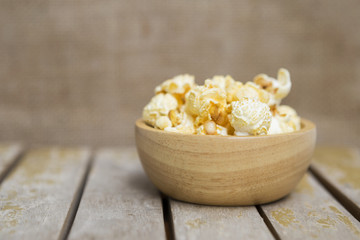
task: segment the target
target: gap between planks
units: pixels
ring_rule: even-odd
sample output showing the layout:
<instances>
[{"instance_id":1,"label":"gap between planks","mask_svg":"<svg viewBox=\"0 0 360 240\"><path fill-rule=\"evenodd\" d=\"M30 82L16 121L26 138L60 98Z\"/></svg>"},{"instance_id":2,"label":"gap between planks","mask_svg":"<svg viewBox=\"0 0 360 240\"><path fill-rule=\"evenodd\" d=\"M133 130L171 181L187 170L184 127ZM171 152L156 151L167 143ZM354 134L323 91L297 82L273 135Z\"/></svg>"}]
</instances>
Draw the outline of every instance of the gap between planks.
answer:
<instances>
[{"instance_id":1,"label":"gap between planks","mask_svg":"<svg viewBox=\"0 0 360 240\"><path fill-rule=\"evenodd\" d=\"M1 173L0 171L0 187L2 183L11 172L13 171L23 158L23 155L24 157L26 150L25 152L24 148L20 145L19 144L17 152L11 161Z\"/></svg>"},{"instance_id":2,"label":"gap between planks","mask_svg":"<svg viewBox=\"0 0 360 240\"><path fill-rule=\"evenodd\" d=\"M161 197L162 203L163 215L165 231L167 240L175 240L175 236L173 219L169 198L165 195L163 193L159 192Z\"/></svg>"},{"instance_id":3,"label":"gap between planks","mask_svg":"<svg viewBox=\"0 0 360 240\"><path fill-rule=\"evenodd\" d=\"M93 165L94 159L94 155L95 154L91 153L89 160L87 164L85 172L75 194L70 207L59 235L58 240L66 240L68 237L70 232L77 213L82 197L88 181L89 174Z\"/></svg>"},{"instance_id":4,"label":"gap between planks","mask_svg":"<svg viewBox=\"0 0 360 240\"><path fill-rule=\"evenodd\" d=\"M281 240L280 236L279 235L275 229L271 222L265 213L262 209L260 205L257 205L255 206L259 214L262 218L264 222L268 228L270 232L274 238L276 240Z\"/></svg>"},{"instance_id":5,"label":"gap between planks","mask_svg":"<svg viewBox=\"0 0 360 240\"><path fill-rule=\"evenodd\" d=\"M360 222L360 210L356 204L352 201L345 195L336 187L332 184L319 172L313 167L309 167L309 171L321 184L344 208Z\"/></svg>"}]
</instances>

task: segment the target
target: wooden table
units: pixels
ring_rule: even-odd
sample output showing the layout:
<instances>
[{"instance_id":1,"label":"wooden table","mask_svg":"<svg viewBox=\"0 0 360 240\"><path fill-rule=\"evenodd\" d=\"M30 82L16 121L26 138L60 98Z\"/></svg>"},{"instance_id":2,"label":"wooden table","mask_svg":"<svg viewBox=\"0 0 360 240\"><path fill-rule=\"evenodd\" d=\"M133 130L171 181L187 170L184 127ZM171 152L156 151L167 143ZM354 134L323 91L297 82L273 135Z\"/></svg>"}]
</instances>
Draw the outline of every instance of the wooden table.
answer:
<instances>
[{"instance_id":1,"label":"wooden table","mask_svg":"<svg viewBox=\"0 0 360 240\"><path fill-rule=\"evenodd\" d=\"M190 204L173 200L161 195L148 180L142 169L134 148L116 149L101 149L92 151L87 148L73 148L53 147L30 149L25 150L18 144L1 144L0 152L0 239L175 239L332 239L360 239L360 157L358 149L342 148L317 148L311 168L294 191L288 196L278 201L266 205L239 207L219 207Z\"/></svg>"}]
</instances>

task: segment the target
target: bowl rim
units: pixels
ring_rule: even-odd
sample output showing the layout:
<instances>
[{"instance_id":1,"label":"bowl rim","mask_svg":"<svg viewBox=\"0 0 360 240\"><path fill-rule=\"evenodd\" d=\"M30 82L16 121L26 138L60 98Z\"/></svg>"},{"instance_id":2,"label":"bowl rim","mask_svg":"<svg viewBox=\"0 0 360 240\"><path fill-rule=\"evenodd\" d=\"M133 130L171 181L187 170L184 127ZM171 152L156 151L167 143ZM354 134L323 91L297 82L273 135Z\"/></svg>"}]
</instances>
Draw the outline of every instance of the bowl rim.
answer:
<instances>
[{"instance_id":1,"label":"bowl rim","mask_svg":"<svg viewBox=\"0 0 360 240\"><path fill-rule=\"evenodd\" d=\"M227 136L217 135L206 135L190 134L175 132L171 132L159 129L157 129L145 123L145 121L141 118L140 118L136 120L135 124L135 128L150 132L153 132L157 134L162 134L170 136L172 135L175 136L180 136L198 138L204 138L208 139L212 138L221 139L252 139L257 138L255 139L264 138L272 138L282 136L286 136L293 135L302 134L316 130L316 125L311 121L307 119L303 118L301 118L301 130L288 133L284 133L267 135L260 135L252 136L254 135L244 136L235 136L231 135Z\"/></svg>"}]
</instances>

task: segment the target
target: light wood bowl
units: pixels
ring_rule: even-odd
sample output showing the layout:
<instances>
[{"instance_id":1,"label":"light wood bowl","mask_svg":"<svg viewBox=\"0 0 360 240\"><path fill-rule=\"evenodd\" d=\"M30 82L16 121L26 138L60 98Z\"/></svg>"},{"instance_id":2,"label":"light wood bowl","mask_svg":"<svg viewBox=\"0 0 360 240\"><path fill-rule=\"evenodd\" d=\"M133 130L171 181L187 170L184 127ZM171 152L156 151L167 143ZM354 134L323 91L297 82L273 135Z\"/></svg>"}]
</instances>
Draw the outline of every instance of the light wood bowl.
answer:
<instances>
[{"instance_id":1,"label":"light wood bowl","mask_svg":"<svg viewBox=\"0 0 360 240\"><path fill-rule=\"evenodd\" d=\"M315 145L316 137L316 127L310 120L301 119L301 130L293 133L261 136L248 136L244 137L232 136L215 136L193 135L168 132L152 128L139 119L136 123L135 130L137 149L145 172L156 187L162 192L172 198L188 202L211 205L250 205L266 203L279 199L290 193L300 180L309 166Z\"/></svg>"}]
</instances>

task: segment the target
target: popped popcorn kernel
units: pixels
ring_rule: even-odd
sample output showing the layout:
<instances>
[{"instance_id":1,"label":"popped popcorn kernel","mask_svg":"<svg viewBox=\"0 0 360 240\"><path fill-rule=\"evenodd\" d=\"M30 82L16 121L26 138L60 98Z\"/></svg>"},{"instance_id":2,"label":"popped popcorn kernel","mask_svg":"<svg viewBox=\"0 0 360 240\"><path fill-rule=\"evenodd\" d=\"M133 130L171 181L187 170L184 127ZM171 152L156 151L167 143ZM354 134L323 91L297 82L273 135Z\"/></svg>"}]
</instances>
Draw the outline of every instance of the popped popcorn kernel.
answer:
<instances>
[{"instance_id":1,"label":"popped popcorn kernel","mask_svg":"<svg viewBox=\"0 0 360 240\"><path fill-rule=\"evenodd\" d=\"M152 126L155 126L156 122L157 119L162 116L168 116L168 114L171 110L176 109L177 109L178 105L178 103L177 99L170 94L167 94L162 93L155 95L148 104L144 107L143 112L143 118L146 123Z\"/></svg>"},{"instance_id":2,"label":"popped popcorn kernel","mask_svg":"<svg viewBox=\"0 0 360 240\"><path fill-rule=\"evenodd\" d=\"M253 82L260 86L263 89L270 93L272 97L272 101L268 104L271 105L280 105L281 100L287 96L289 94L291 87L290 73L286 69L282 68L280 68L278 72L277 79L272 78L265 74L260 74L256 76L253 80Z\"/></svg>"},{"instance_id":3,"label":"popped popcorn kernel","mask_svg":"<svg viewBox=\"0 0 360 240\"><path fill-rule=\"evenodd\" d=\"M258 100L263 103L268 103L270 99L270 94L266 91L260 88L259 86L252 82L248 82L236 92L234 99L236 101L240 101L245 98Z\"/></svg>"},{"instance_id":4,"label":"popped popcorn kernel","mask_svg":"<svg viewBox=\"0 0 360 240\"><path fill-rule=\"evenodd\" d=\"M187 92L192 88L193 88L195 84L194 81L194 76L186 74L182 75L179 75L165 81L160 85L155 88L155 94L161 93L162 92L167 93L184 95Z\"/></svg>"},{"instance_id":5,"label":"popped popcorn kernel","mask_svg":"<svg viewBox=\"0 0 360 240\"><path fill-rule=\"evenodd\" d=\"M242 83L234 80L230 75L222 76L218 75L204 81L204 85L196 85L193 76L187 74L175 76L174 78L165 81L155 88L155 95L145 107L143 111L143 119L147 124L159 129L172 132L203 135L218 135L225 136L234 135L238 136L276 134L291 132L300 130L300 124L301 120L294 109L285 105L280 105L282 99L286 97L290 92L291 86L290 73L285 69L279 69L277 79L272 78L265 74L260 74L254 77L253 82Z\"/></svg>"},{"instance_id":6,"label":"popped popcorn kernel","mask_svg":"<svg viewBox=\"0 0 360 240\"><path fill-rule=\"evenodd\" d=\"M268 129L268 134L278 134L283 133L282 127L280 121L277 116L273 116L270 126L269 131Z\"/></svg>"},{"instance_id":7,"label":"popped popcorn kernel","mask_svg":"<svg viewBox=\"0 0 360 240\"><path fill-rule=\"evenodd\" d=\"M201 135L217 135L228 136L228 130L227 128L216 124L216 123L212 121L208 121L204 124L202 125L197 128L196 129L196 134Z\"/></svg>"},{"instance_id":8,"label":"popped popcorn kernel","mask_svg":"<svg viewBox=\"0 0 360 240\"><path fill-rule=\"evenodd\" d=\"M225 76L215 76L211 79L209 79L205 80L205 87L212 88L216 87L219 88L220 88L226 92L227 98L227 103L229 103L233 100L236 93L243 85L241 82L236 81L229 75Z\"/></svg>"},{"instance_id":9,"label":"popped popcorn kernel","mask_svg":"<svg viewBox=\"0 0 360 240\"><path fill-rule=\"evenodd\" d=\"M294 109L289 106L285 105L282 105L277 108L277 112L278 114L276 116L278 119L282 128L283 132L291 132L300 130L301 126L300 124L301 120Z\"/></svg>"},{"instance_id":10,"label":"popped popcorn kernel","mask_svg":"<svg viewBox=\"0 0 360 240\"><path fill-rule=\"evenodd\" d=\"M268 130L269 130L272 117L269 106L257 100L244 98L242 101L235 101L231 103L231 119L230 121L231 125L235 130L235 135L243 136L244 135L254 135L267 134Z\"/></svg>"},{"instance_id":11,"label":"popped popcorn kernel","mask_svg":"<svg viewBox=\"0 0 360 240\"><path fill-rule=\"evenodd\" d=\"M164 130L164 129L172 126L172 122L170 120L167 116L161 116L158 118L157 119L155 123L155 127L159 129Z\"/></svg>"},{"instance_id":12,"label":"popped popcorn kernel","mask_svg":"<svg viewBox=\"0 0 360 240\"><path fill-rule=\"evenodd\" d=\"M179 124L173 127L168 127L164 129L165 131L176 132L182 133L191 134L195 133L194 121L193 117L184 111L183 110L180 114L180 118L181 120Z\"/></svg>"},{"instance_id":13,"label":"popped popcorn kernel","mask_svg":"<svg viewBox=\"0 0 360 240\"><path fill-rule=\"evenodd\" d=\"M198 86L193 89L190 90L185 96L185 110L190 114L194 116L198 115L201 103L200 105L200 96L203 91L204 91L205 87L203 86Z\"/></svg>"},{"instance_id":14,"label":"popped popcorn kernel","mask_svg":"<svg viewBox=\"0 0 360 240\"><path fill-rule=\"evenodd\" d=\"M217 122L220 112L224 112L227 104L226 99L226 93L223 89L219 88L212 88L200 86L188 92L185 97L185 110L192 115L197 117L196 118L195 124L198 125L202 124L209 120L210 120L214 117Z\"/></svg>"}]
</instances>

